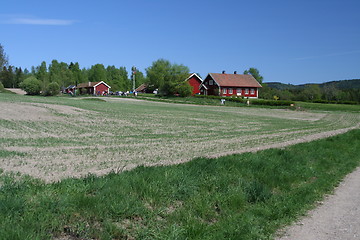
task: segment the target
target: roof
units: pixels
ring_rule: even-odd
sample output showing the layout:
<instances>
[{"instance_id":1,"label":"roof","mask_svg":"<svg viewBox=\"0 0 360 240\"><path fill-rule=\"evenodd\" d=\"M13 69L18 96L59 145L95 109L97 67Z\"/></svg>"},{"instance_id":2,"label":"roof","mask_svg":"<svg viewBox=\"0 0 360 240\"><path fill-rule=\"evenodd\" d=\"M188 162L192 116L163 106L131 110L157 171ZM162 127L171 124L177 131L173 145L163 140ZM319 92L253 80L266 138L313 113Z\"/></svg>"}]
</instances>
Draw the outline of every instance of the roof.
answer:
<instances>
[{"instance_id":1,"label":"roof","mask_svg":"<svg viewBox=\"0 0 360 240\"><path fill-rule=\"evenodd\" d=\"M112 88L109 85L102 81L98 82L93 82L81 83L77 85L77 88L84 88L95 87L103 83L105 85L109 88Z\"/></svg>"},{"instance_id":2,"label":"roof","mask_svg":"<svg viewBox=\"0 0 360 240\"><path fill-rule=\"evenodd\" d=\"M136 87L135 91L138 92L142 91L147 88L147 84L144 83L142 84L137 88Z\"/></svg>"},{"instance_id":3,"label":"roof","mask_svg":"<svg viewBox=\"0 0 360 240\"><path fill-rule=\"evenodd\" d=\"M200 76L195 73L193 73L184 81L187 81L194 76L196 76L202 83L203 80Z\"/></svg>"},{"instance_id":4,"label":"roof","mask_svg":"<svg viewBox=\"0 0 360 240\"><path fill-rule=\"evenodd\" d=\"M207 79L209 75L220 87L258 87L258 88L262 87L258 82L252 75L248 74L233 74L209 73L207 77Z\"/></svg>"}]
</instances>

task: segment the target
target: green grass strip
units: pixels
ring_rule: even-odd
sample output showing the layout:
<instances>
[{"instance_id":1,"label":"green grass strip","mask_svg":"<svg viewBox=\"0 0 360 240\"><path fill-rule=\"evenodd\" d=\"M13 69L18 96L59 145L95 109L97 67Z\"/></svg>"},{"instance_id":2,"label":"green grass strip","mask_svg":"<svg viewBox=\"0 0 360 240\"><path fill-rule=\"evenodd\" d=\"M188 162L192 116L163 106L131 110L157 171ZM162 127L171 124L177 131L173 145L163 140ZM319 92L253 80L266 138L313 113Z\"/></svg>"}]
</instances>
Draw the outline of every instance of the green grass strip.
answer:
<instances>
[{"instance_id":1,"label":"green grass strip","mask_svg":"<svg viewBox=\"0 0 360 240\"><path fill-rule=\"evenodd\" d=\"M354 130L345 134L329 138L291 146L284 149L271 149L254 153L227 156L215 159L200 158L181 165L153 167L139 167L131 171L99 177L91 175L82 179L67 179L57 183L45 184L38 180L1 173L0 178L0 239L160 239L272 239L277 229L293 221L314 206L315 202L323 198L324 194L331 192L343 177L358 166L360 158L360 130Z\"/></svg>"}]
</instances>

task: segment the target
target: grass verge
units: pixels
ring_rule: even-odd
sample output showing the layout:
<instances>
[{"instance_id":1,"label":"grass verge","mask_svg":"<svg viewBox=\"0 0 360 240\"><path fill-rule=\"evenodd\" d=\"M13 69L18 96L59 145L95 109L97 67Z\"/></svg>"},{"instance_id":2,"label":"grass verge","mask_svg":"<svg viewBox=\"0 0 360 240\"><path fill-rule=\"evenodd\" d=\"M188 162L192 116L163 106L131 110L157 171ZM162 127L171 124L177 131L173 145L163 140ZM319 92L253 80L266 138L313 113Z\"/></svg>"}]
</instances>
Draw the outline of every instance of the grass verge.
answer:
<instances>
[{"instance_id":1,"label":"grass verge","mask_svg":"<svg viewBox=\"0 0 360 240\"><path fill-rule=\"evenodd\" d=\"M354 130L345 134L329 138L296 145L282 149L271 149L254 153L227 156L215 159L200 158L181 165L152 167L139 167L131 171L120 173L114 173L101 177L91 175L82 179L67 179L57 183L47 184L32 178L0 173L0 239L271 239L278 228L293 221L308 210L327 193L331 192L343 177L359 165L360 149L360 130Z\"/></svg>"}]
</instances>

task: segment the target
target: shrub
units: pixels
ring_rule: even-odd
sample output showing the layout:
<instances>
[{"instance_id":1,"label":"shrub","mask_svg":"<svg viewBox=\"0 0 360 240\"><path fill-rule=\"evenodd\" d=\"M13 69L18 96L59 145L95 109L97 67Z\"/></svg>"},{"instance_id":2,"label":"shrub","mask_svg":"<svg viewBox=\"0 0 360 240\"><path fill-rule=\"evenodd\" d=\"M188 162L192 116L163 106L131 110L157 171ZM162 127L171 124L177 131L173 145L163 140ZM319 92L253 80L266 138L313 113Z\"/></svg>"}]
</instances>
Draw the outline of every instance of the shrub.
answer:
<instances>
[{"instance_id":1,"label":"shrub","mask_svg":"<svg viewBox=\"0 0 360 240\"><path fill-rule=\"evenodd\" d=\"M187 82L183 82L181 83L176 87L176 91L179 95L181 97L186 97L191 95L192 93L192 86L190 86Z\"/></svg>"},{"instance_id":2,"label":"shrub","mask_svg":"<svg viewBox=\"0 0 360 240\"><path fill-rule=\"evenodd\" d=\"M41 91L41 83L36 77L32 76L26 79L20 84L20 88L27 92L28 95L39 95Z\"/></svg>"},{"instance_id":3,"label":"shrub","mask_svg":"<svg viewBox=\"0 0 360 240\"><path fill-rule=\"evenodd\" d=\"M44 93L45 96L55 96L59 94L60 87L58 83L54 82L53 82L51 83L50 83Z\"/></svg>"},{"instance_id":4,"label":"shrub","mask_svg":"<svg viewBox=\"0 0 360 240\"><path fill-rule=\"evenodd\" d=\"M4 86L0 81L0 91L1 93L4 89Z\"/></svg>"}]
</instances>

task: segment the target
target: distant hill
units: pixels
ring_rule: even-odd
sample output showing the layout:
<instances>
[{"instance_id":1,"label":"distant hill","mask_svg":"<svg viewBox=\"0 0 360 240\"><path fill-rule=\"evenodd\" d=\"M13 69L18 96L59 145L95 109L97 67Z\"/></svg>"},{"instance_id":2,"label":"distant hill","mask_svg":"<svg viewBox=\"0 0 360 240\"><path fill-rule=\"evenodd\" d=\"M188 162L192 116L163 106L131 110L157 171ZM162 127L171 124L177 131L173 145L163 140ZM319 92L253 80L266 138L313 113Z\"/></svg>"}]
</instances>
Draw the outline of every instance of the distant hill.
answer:
<instances>
[{"instance_id":1,"label":"distant hill","mask_svg":"<svg viewBox=\"0 0 360 240\"><path fill-rule=\"evenodd\" d=\"M353 79L351 80L347 80L331 81L319 84L316 85L319 85L321 89L322 88L326 86L333 86L338 89L340 90L351 89L360 89L360 79ZM305 88L308 85L314 85L314 83L302 84L300 85L286 84L278 82L264 82L271 88L272 88L280 90L286 90L284 89L293 90L299 89L298 90Z\"/></svg>"}]
</instances>

